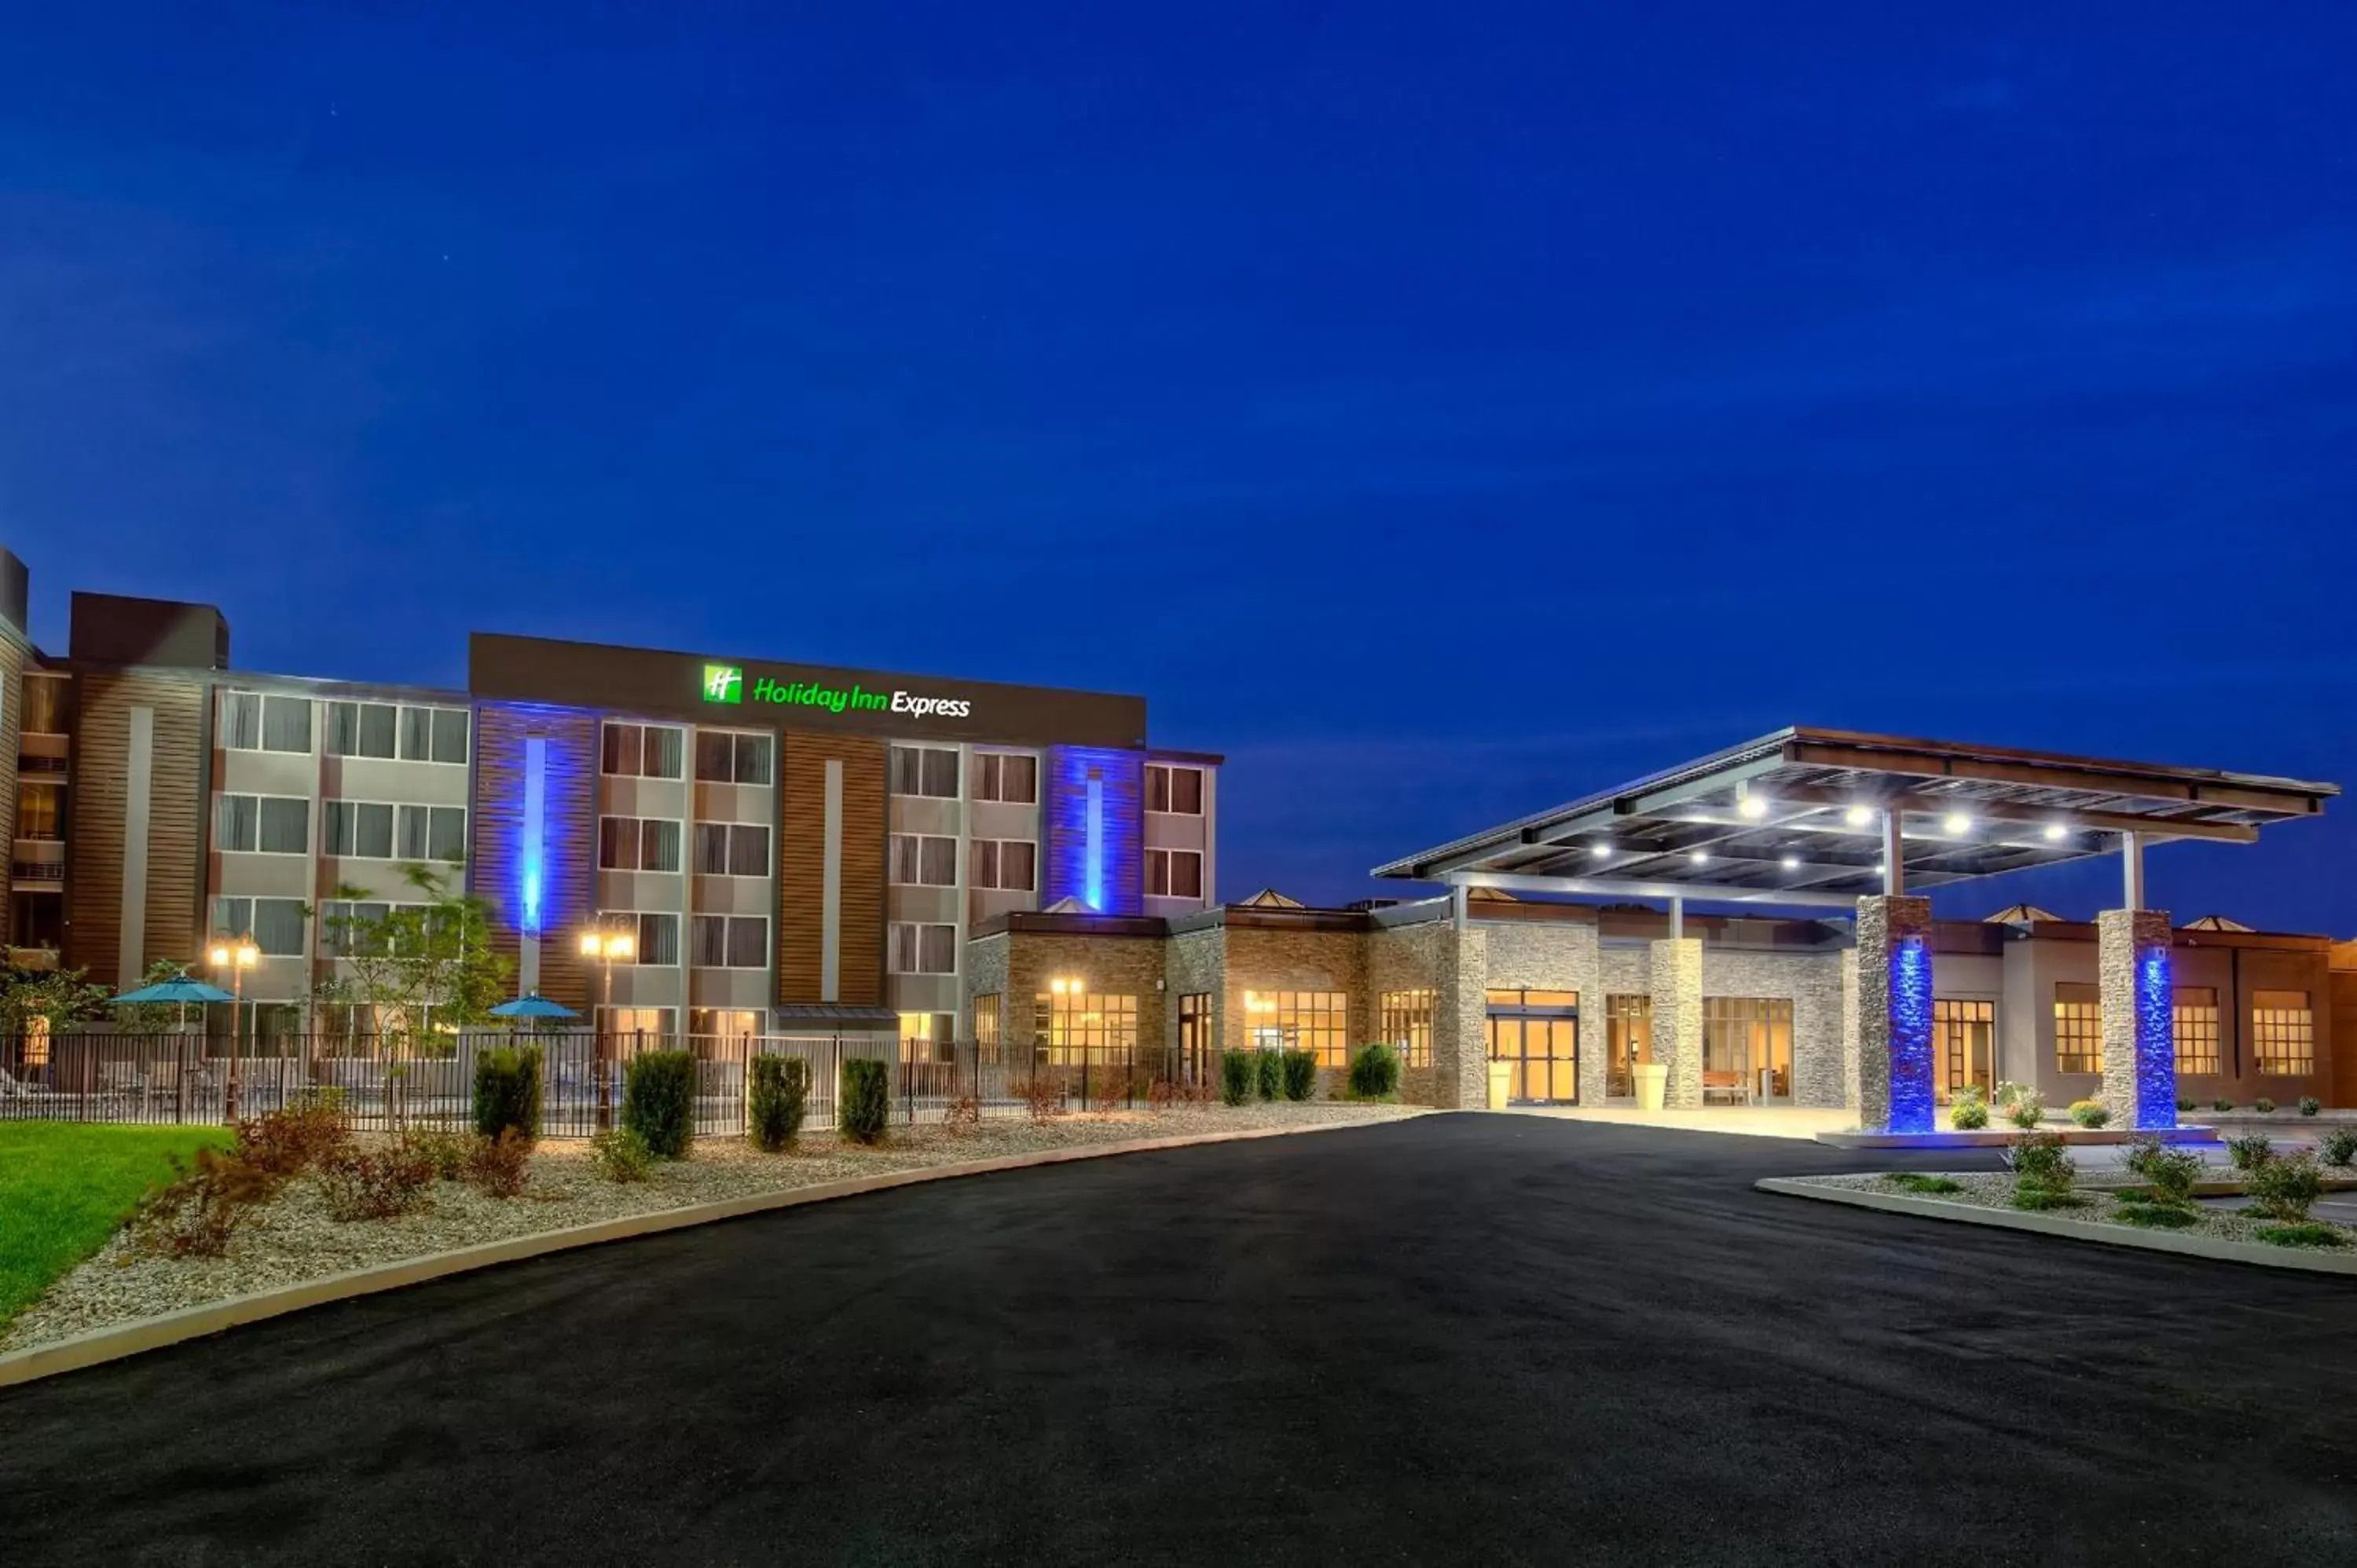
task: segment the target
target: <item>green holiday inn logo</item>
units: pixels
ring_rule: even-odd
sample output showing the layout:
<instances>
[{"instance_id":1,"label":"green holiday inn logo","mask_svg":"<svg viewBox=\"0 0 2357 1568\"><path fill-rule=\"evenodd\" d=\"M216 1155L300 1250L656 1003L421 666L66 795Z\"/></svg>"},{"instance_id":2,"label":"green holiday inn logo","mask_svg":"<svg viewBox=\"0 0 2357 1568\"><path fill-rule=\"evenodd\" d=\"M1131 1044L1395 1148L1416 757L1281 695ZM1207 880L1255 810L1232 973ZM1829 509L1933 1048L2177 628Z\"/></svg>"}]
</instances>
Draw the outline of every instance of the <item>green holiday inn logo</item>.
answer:
<instances>
[{"instance_id":1,"label":"green holiday inn logo","mask_svg":"<svg viewBox=\"0 0 2357 1568\"><path fill-rule=\"evenodd\" d=\"M780 682L764 674L750 685L749 697L753 703L817 708L837 715L848 711L889 713L911 719L966 719L973 714L971 699L923 695L903 690L872 692L855 682L846 689L813 682ZM743 704L749 694L742 666L705 663L703 667L703 698L709 703Z\"/></svg>"},{"instance_id":2,"label":"green holiday inn logo","mask_svg":"<svg viewBox=\"0 0 2357 1568\"><path fill-rule=\"evenodd\" d=\"M704 667L704 694L706 701L739 704L742 701L743 685L741 667L706 663Z\"/></svg>"}]
</instances>

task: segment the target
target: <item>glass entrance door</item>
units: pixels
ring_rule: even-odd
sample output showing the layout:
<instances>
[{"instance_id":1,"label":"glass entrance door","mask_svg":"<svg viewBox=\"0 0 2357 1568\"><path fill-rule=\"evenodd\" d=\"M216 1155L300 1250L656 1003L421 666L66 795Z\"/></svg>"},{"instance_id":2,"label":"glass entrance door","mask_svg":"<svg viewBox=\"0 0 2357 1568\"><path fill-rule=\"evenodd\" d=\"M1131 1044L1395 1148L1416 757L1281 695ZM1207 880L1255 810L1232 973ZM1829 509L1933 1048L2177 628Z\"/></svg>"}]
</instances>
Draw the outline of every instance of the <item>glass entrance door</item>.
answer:
<instances>
[{"instance_id":1,"label":"glass entrance door","mask_svg":"<svg viewBox=\"0 0 2357 1568\"><path fill-rule=\"evenodd\" d=\"M1935 998L1933 1024L1935 1059L1940 1065L1936 1098L1941 1104L1949 1103L1959 1090L1975 1084L1988 1096L1994 1093L1994 1002Z\"/></svg>"},{"instance_id":2,"label":"glass entrance door","mask_svg":"<svg viewBox=\"0 0 2357 1568\"><path fill-rule=\"evenodd\" d=\"M1489 994L1488 1040L1490 1060L1510 1065L1509 1101L1524 1103L1570 1103L1577 1101L1577 999L1576 992L1492 991Z\"/></svg>"}]
</instances>

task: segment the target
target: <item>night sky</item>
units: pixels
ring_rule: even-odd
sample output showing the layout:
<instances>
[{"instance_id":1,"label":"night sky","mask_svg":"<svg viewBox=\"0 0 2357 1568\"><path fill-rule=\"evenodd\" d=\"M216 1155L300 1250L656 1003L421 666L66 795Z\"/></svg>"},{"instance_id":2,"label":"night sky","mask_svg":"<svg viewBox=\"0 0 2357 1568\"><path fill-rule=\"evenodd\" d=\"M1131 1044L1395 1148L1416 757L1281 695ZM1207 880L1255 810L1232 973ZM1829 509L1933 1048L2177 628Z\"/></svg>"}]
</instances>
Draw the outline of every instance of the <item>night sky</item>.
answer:
<instances>
[{"instance_id":1,"label":"night sky","mask_svg":"<svg viewBox=\"0 0 2357 1568\"><path fill-rule=\"evenodd\" d=\"M0 534L35 570L37 639L61 649L72 587L209 600L227 611L242 668L457 685L470 628L1145 693L1158 743L1226 753L1221 893L1360 897L1377 862L1794 721L2356 781L2357 5L903 5L242 6L15 7L0 35ZM2357 933L2357 801L2252 849L2171 845L2151 858L2155 902L2275 928ZM2117 896L2106 864L1943 896L1950 914L2029 897L2082 918Z\"/></svg>"}]
</instances>

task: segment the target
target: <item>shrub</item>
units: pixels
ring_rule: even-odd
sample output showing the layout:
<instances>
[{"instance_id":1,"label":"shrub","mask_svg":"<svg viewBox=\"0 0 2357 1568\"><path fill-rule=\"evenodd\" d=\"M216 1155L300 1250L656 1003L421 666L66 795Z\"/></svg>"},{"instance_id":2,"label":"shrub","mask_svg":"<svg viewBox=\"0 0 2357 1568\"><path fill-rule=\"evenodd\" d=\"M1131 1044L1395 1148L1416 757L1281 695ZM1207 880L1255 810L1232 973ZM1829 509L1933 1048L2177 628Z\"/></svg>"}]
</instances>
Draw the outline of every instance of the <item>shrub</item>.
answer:
<instances>
[{"instance_id":1,"label":"shrub","mask_svg":"<svg viewBox=\"0 0 2357 1568\"><path fill-rule=\"evenodd\" d=\"M2301 1097L2297 1103L2298 1112L2304 1117L2313 1117L2319 1115L2322 1107L2320 1100L2311 1094Z\"/></svg>"},{"instance_id":2,"label":"shrub","mask_svg":"<svg viewBox=\"0 0 2357 1568\"><path fill-rule=\"evenodd\" d=\"M476 1061L473 1099L474 1130L484 1137L496 1139L503 1130L513 1128L527 1144L540 1135L543 1051L536 1043L513 1047L499 1047L480 1053Z\"/></svg>"},{"instance_id":3,"label":"shrub","mask_svg":"<svg viewBox=\"0 0 2357 1568\"><path fill-rule=\"evenodd\" d=\"M2349 1236L2339 1227L2319 1222L2307 1221L2298 1223L2260 1226L2255 1232L2258 1240L2275 1245L2316 1248L2335 1248L2348 1245Z\"/></svg>"},{"instance_id":4,"label":"shrub","mask_svg":"<svg viewBox=\"0 0 2357 1568\"><path fill-rule=\"evenodd\" d=\"M411 1133L409 1140L413 1148L432 1164L438 1178L444 1180L458 1180L465 1176L468 1158L479 1135L441 1131L425 1130Z\"/></svg>"},{"instance_id":5,"label":"shrub","mask_svg":"<svg viewBox=\"0 0 2357 1568\"><path fill-rule=\"evenodd\" d=\"M686 1051L647 1051L635 1056L627 1066L621 1122L638 1133L651 1153L659 1159L684 1159L693 1135L696 1065L693 1054Z\"/></svg>"},{"instance_id":6,"label":"shrub","mask_svg":"<svg viewBox=\"0 0 2357 1568\"><path fill-rule=\"evenodd\" d=\"M171 1155L176 1179L141 1199L132 1222L135 1240L143 1251L177 1256L221 1257L254 1207L277 1194L283 1178L233 1154L206 1148L198 1150L193 1169Z\"/></svg>"},{"instance_id":7,"label":"shrub","mask_svg":"<svg viewBox=\"0 0 2357 1568\"><path fill-rule=\"evenodd\" d=\"M1952 1128L1964 1131L1977 1131L1986 1127L1988 1120L1988 1102L1984 1090L1977 1084L1968 1084L1955 1090L1951 1105L1950 1119Z\"/></svg>"},{"instance_id":8,"label":"shrub","mask_svg":"<svg viewBox=\"0 0 2357 1568\"><path fill-rule=\"evenodd\" d=\"M951 1135L961 1136L979 1131L982 1118L979 1099L971 1092L953 1099L945 1110L942 1126Z\"/></svg>"},{"instance_id":9,"label":"shrub","mask_svg":"<svg viewBox=\"0 0 2357 1568\"><path fill-rule=\"evenodd\" d=\"M2025 1193L2042 1193L2051 1196L2069 1196L2077 1168L2060 1133L2024 1132L2012 1144L2012 1164L2015 1174L2017 1200Z\"/></svg>"},{"instance_id":10,"label":"shrub","mask_svg":"<svg viewBox=\"0 0 2357 1568\"><path fill-rule=\"evenodd\" d=\"M793 1144L805 1115L810 1080L810 1064L801 1058L758 1055L751 1058L748 1105L748 1121L751 1141L764 1152L778 1153Z\"/></svg>"},{"instance_id":11,"label":"shrub","mask_svg":"<svg viewBox=\"0 0 2357 1568\"><path fill-rule=\"evenodd\" d=\"M2270 1138L2265 1133L2250 1132L2232 1136L2223 1141L2232 1163L2237 1170L2250 1172L2273 1159L2273 1151Z\"/></svg>"},{"instance_id":12,"label":"shrub","mask_svg":"<svg viewBox=\"0 0 2357 1568\"><path fill-rule=\"evenodd\" d=\"M317 1168L349 1144L350 1133L339 1090L325 1095L303 1098L280 1110L237 1122L235 1151L238 1158L256 1169L279 1177L291 1177Z\"/></svg>"},{"instance_id":13,"label":"shrub","mask_svg":"<svg viewBox=\"0 0 2357 1568\"><path fill-rule=\"evenodd\" d=\"M2222 1113L2232 1112L2234 1107L2233 1100L2226 1097L2218 1097L2212 1101L2212 1112Z\"/></svg>"},{"instance_id":14,"label":"shrub","mask_svg":"<svg viewBox=\"0 0 2357 1568\"><path fill-rule=\"evenodd\" d=\"M2182 1114L2195 1112L2199 1108L2196 1101L2189 1097L2179 1096L2176 1101L2176 1110Z\"/></svg>"},{"instance_id":15,"label":"shrub","mask_svg":"<svg viewBox=\"0 0 2357 1568\"><path fill-rule=\"evenodd\" d=\"M1887 1179L1893 1185L1907 1192L1921 1195L1934 1195L1956 1193L1963 1190L1961 1184L1946 1176L1912 1172L1900 1172L1890 1174Z\"/></svg>"},{"instance_id":16,"label":"shrub","mask_svg":"<svg viewBox=\"0 0 2357 1568\"><path fill-rule=\"evenodd\" d=\"M1281 1054L1272 1050L1254 1052L1257 1098L1265 1101L1278 1099L1283 1091L1283 1063Z\"/></svg>"},{"instance_id":17,"label":"shrub","mask_svg":"<svg viewBox=\"0 0 2357 1568\"><path fill-rule=\"evenodd\" d=\"M506 1199L519 1196L527 1186L532 1144L512 1127L503 1129L496 1139L476 1136L468 1151L464 1167L465 1180L489 1197Z\"/></svg>"},{"instance_id":18,"label":"shrub","mask_svg":"<svg viewBox=\"0 0 2357 1568\"><path fill-rule=\"evenodd\" d=\"M2271 1114L2276 1108L2276 1103L2271 1098L2260 1097L2254 1101L2253 1110L2259 1114Z\"/></svg>"},{"instance_id":19,"label":"shrub","mask_svg":"<svg viewBox=\"0 0 2357 1568\"><path fill-rule=\"evenodd\" d=\"M2189 1207L2135 1201L2123 1193L2113 1211L2113 1218L2128 1224L2151 1228L2182 1228L2198 1223L2200 1213Z\"/></svg>"},{"instance_id":20,"label":"shrub","mask_svg":"<svg viewBox=\"0 0 2357 1568\"><path fill-rule=\"evenodd\" d=\"M2290 1157L2271 1158L2250 1170L2245 1183L2253 1209L2269 1219L2288 1222L2306 1221L2313 1203L2322 1193L2322 1176L2312 1156L2304 1152Z\"/></svg>"},{"instance_id":21,"label":"shrub","mask_svg":"<svg viewBox=\"0 0 2357 1568\"><path fill-rule=\"evenodd\" d=\"M2329 1129L2319 1138L2316 1146L2318 1156L2323 1164L2337 1167L2348 1167L2357 1157L2357 1128L2344 1126Z\"/></svg>"},{"instance_id":22,"label":"shrub","mask_svg":"<svg viewBox=\"0 0 2357 1568\"><path fill-rule=\"evenodd\" d=\"M318 1175L330 1216L340 1221L390 1219L413 1209L435 1178L436 1171L432 1159L406 1139L397 1139L371 1152L349 1146L322 1166Z\"/></svg>"},{"instance_id":23,"label":"shrub","mask_svg":"<svg viewBox=\"0 0 2357 1568\"><path fill-rule=\"evenodd\" d=\"M2069 1190L2057 1191L2041 1188L2018 1188L2010 1198L2011 1206L2023 1210L2035 1211L2084 1208L2088 1200Z\"/></svg>"},{"instance_id":24,"label":"shrub","mask_svg":"<svg viewBox=\"0 0 2357 1568\"><path fill-rule=\"evenodd\" d=\"M841 1133L860 1144L874 1144L884 1139L890 1104L888 1064L873 1058L849 1058L842 1064L838 1119Z\"/></svg>"},{"instance_id":25,"label":"shrub","mask_svg":"<svg viewBox=\"0 0 2357 1568\"><path fill-rule=\"evenodd\" d=\"M2202 1160L2190 1151L2163 1146L2136 1168L2151 1188L2151 1202L2167 1207L2189 1206L2203 1169Z\"/></svg>"},{"instance_id":26,"label":"shrub","mask_svg":"<svg viewBox=\"0 0 2357 1568\"><path fill-rule=\"evenodd\" d=\"M2101 1101L2091 1099L2083 1099L2072 1103L2068 1110L2072 1121L2082 1127L2092 1130L2104 1126L2110 1119L2110 1112Z\"/></svg>"},{"instance_id":27,"label":"shrub","mask_svg":"<svg viewBox=\"0 0 2357 1568\"><path fill-rule=\"evenodd\" d=\"M1228 1051L1222 1053L1222 1097L1223 1103L1231 1107L1239 1107L1246 1103L1254 1095L1257 1071L1254 1054L1245 1052Z\"/></svg>"},{"instance_id":28,"label":"shrub","mask_svg":"<svg viewBox=\"0 0 2357 1568\"><path fill-rule=\"evenodd\" d=\"M1315 1090L1318 1060L1314 1051L1292 1050L1282 1053L1283 1096L1289 1101L1309 1101Z\"/></svg>"},{"instance_id":29,"label":"shrub","mask_svg":"<svg viewBox=\"0 0 2357 1568\"><path fill-rule=\"evenodd\" d=\"M1401 1062L1397 1052L1387 1043L1376 1042L1361 1047L1351 1058L1348 1076L1349 1092L1353 1099L1371 1101L1387 1100L1396 1094L1401 1074Z\"/></svg>"},{"instance_id":30,"label":"shrub","mask_svg":"<svg viewBox=\"0 0 2357 1568\"><path fill-rule=\"evenodd\" d=\"M639 1133L627 1126L597 1133L590 1140L589 1155L592 1166L600 1176L614 1183L624 1184L647 1180L655 1160Z\"/></svg>"},{"instance_id":31,"label":"shrub","mask_svg":"<svg viewBox=\"0 0 2357 1568\"><path fill-rule=\"evenodd\" d=\"M1033 1123L1044 1123L1062 1113L1064 1094L1062 1083L1051 1076L1036 1075L1030 1079L1011 1085L1011 1092L1025 1102Z\"/></svg>"},{"instance_id":32,"label":"shrub","mask_svg":"<svg viewBox=\"0 0 2357 1568\"><path fill-rule=\"evenodd\" d=\"M1157 1077L1150 1086L1148 1099L1149 1107L1157 1113L1167 1112L1182 1097L1182 1086L1167 1077Z\"/></svg>"},{"instance_id":33,"label":"shrub","mask_svg":"<svg viewBox=\"0 0 2357 1568\"><path fill-rule=\"evenodd\" d=\"M2006 1114L2015 1126L2026 1132L2038 1127L2043 1117L2045 1108L2042 1097L2038 1091L2026 1086L2017 1086L2018 1091Z\"/></svg>"}]
</instances>

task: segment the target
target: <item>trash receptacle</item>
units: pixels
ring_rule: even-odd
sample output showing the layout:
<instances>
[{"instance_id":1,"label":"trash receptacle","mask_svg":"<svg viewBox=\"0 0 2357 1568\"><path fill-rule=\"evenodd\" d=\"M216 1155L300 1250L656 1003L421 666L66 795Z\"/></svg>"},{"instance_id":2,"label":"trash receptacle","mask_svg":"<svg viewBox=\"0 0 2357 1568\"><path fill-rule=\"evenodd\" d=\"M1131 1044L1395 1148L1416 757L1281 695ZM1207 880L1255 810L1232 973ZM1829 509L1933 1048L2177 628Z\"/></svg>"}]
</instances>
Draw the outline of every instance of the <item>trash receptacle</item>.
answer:
<instances>
[{"instance_id":1,"label":"trash receptacle","mask_svg":"<svg viewBox=\"0 0 2357 1568\"><path fill-rule=\"evenodd\" d=\"M1493 1059L1488 1065L1488 1109L1501 1110L1507 1108L1512 1084L1512 1062Z\"/></svg>"},{"instance_id":2,"label":"trash receptacle","mask_svg":"<svg viewBox=\"0 0 2357 1568\"><path fill-rule=\"evenodd\" d=\"M1640 1110L1660 1112L1664 1107L1667 1072L1666 1064L1641 1063L1632 1068Z\"/></svg>"}]
</instances>

